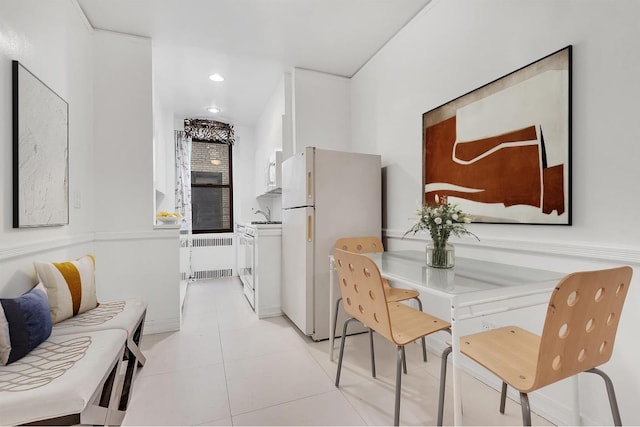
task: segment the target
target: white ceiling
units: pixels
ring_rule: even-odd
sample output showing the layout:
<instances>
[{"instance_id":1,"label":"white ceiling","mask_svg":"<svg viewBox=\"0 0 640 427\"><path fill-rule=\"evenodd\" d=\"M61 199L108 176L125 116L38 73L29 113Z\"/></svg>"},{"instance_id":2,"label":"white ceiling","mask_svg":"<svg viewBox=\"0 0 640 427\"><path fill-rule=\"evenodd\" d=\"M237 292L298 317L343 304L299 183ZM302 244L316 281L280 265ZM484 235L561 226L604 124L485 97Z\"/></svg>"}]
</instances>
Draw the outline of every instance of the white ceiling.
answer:
<instances>
[{"instance_id":1,"label":"white ceiling","mask_svg":"<svg viewBox=\"0 0 640 427\"><path fill-rule=\"evenodd\" d=\"M153 41L153 60L155 87L164 103L172 104L177 118L196 117L211 118L237 125L254 125L284 72L297 67L350 77L427 4L429 0L76 0L94 28L150 37ZM221 83L213 83L207 77L213 73L219 73L227 79ZM222 111L215 116L205 110L211 106L218 106Z\"/></svg>"}]
</instances>

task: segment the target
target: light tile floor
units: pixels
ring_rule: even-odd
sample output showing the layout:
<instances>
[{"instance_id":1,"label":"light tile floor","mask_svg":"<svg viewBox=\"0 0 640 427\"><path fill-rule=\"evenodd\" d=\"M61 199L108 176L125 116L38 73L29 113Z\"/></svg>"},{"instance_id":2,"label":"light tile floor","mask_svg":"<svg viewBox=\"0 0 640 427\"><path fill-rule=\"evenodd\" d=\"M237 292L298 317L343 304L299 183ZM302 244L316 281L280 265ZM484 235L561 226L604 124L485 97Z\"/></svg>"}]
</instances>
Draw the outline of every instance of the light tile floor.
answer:
<instances>
[{"instance_id":1,"label":"light tile floor","mask_svg":"<svg viewBox=\"0 0 640 427\"><path fill-rule=\"evenodd\" d=\"M148 362L138 373L130 403L123 425L390 425L393 421L395 370L395 348L385 340L376 338L377 379L371 379L367 333L347 338L340 388L334 386L337 363L328 360L328 341L315 342L304 336L284 316L259 320L244 298L239 280L235 278L194 282L189 285L184 305L182 329L178 332L143 336L142 347ZM428 363L422 362L420 345L409 345L407 349L408 374L402 377L401 425L434 425L436 421L440 360L437 355L430 354ZM469 376L463 378L464 394L464 422L470 425L521 425L520 406L509 399L505 416L499 413L499 393ZM451 387L449 374L444 424L452 424ZM533 425L549 425L547 421L534 415Z\"/></svg>"}]
</instances>

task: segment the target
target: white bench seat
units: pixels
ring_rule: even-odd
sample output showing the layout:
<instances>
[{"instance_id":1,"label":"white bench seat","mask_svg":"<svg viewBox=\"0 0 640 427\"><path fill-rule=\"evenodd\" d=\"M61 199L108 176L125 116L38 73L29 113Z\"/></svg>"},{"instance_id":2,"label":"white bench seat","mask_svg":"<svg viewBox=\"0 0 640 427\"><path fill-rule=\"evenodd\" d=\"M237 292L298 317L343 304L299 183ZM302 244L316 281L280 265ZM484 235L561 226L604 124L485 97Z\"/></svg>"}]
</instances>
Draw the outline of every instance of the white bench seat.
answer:
<instances>
[{"instance_id":1,"label":"white bench seat","mask_svg":"<svg viewBox=\"0 0 640 427\"><path fill-rule=\"evenodd\" d=\"M127 340L124 358L127 362L124 384L119 409L123 411L127 409L136 369L143 366L146 360L139 347L140 342L143 332L144 322L146 315L147 303L138 298L100 303L98 307L53 325L52 336L60 336L70 334L115 329L124 330L127 334Z\"/></svg>"},{"instance_id":2,"label":"white bench seat","mask_svg":"<svg viewBox=\"0 0 640 427\"><path fill-rule=\"evenodd\" d=\"M122 329L126 331L128 335L127 348L134 353L141 367L147 361L138 346L146 314L147 304L143 300L137 299L129 299L125 300L113 301L102 303L97 307L88 311L53 325L52 336L64 335L74 333L112 329Z\"/></svg>"},{"instance_id":3,"label":"white bench seat","mask_svg":"<svg viewBox=\"0 0 640 427\"><path fill-rule=\"evenodd\" d=\"M12 425L51 420L51 424L57 423L56 418L78 415L76 423L89 424L120 424L125 413L118 410L119 398L116 394L121 387L119 383L122 377L118 374L122 361L127 334L123 329L108 330L51 336L23 358L6 366L0 366L0 424L5 425Z\"/></svg>"}]
</instances>

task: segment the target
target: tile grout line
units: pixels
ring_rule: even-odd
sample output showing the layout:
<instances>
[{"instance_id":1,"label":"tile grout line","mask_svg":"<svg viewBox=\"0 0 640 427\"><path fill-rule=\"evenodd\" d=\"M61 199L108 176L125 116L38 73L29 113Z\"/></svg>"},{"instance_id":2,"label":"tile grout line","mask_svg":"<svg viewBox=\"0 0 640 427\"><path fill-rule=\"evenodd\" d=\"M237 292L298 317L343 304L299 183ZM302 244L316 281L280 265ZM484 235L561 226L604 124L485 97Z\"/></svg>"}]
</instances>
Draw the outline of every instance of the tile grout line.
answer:
<instances>
[{"instance_id":1,"label":"tile grout line","mask_svg":"<svg viewBox=\"0 0 640 427\"><path fill-rule=\"evenodd\" d=\"M216 326L218 333L218 340L220 348L221 360L220 364L222 364L224 378L225 380L225 386L230 425L233 426L233 415L231 410L229 390L229 385L227 377L227 373L223 348L222 343L222 336L220 326L220 313L216 306ZM219 421L225 418L223 418L216 420L207 420L198 425L208 425L205 423ZM187 294L185 297L185 303L189 297L188 288L187 290Z\"/></svg>"},{"instance_id":2,"label":"tile grout line","mask_svg":"<svg viewBox=\"0 0 640 427\"><path fill-rule=\"evenodd\" d=\"M328 347L328 341L315 342L308 337L300 333L290 321L284 315L283 317L286 322L276 322L276 326L285 327L284 323L288 323L289 330L291 328L292 335L296 335L300 342L305 348L306 352L302 352L307 358L311 358L316 364L308 364L309 370L312 366L320 370L324 375L318 373L312 376L322 382L331 381L331 387L323 386L321 392L319 388L305 389L305 393L311 392L311 394L305 395L299 393L287 395L289 399L278 402L274 402L270 404L266 401L263 402L266 406L258 408L252 408L248 407L237 414L233 414L231 405L230 384L230 380L234 379L233 372L235 347L234 341L227 342L226 338L234 332L229 332L229 326L233 330L235 325L245 324L240 318L236 318L236 315L244 316L254 314L243 309L247 307L236 305L238 298L244 298L241 292L236 292L240 285L236 277L235 280L224 283L224 287L212 289L207 288L204 293L202 288L192 287L186 299L196 303L186 310L184 314L191 313L193 317L189 320L195 321L200 324L204 321L212 323L213 317L208 316L209 311L205 308L212 303L217 307L215 318L217 321L217 325L205 325L212 335L217 329L218 337L217 343L220 348L220 361L212 366L218 365L221 362L224 378L224 382L219 382L220 386L224 384L226 386L225 393L220 392L219 397L213 402L219 406L219 413L223 413L225 406L227 409L227 415L222 414L222 417L212 420L208 420L199 425L217 424L222 423L222 424L234 426L242 424L242 419L251 419L258 423L270 418L264 418L259 412L266 411L275 420L286 420L289 415L288 410L285 410L284 405L288 405L295 409L301 407L305 408L312 407L318 401L328 401L339 402L339 399L343 399L340 405L344 405L345 412L352 412L349 416L349 423L354 422L359 425L377 425L382 421L384 425L386 417L382 414L378 414L377 410L369 405L366 407L361 404L364 401L352 392L354 391L350 380L346 382L338 388L333 385L335 372L337 365L337 361L329 362L327 353ZM411 356L407 353L408 359L409 369L416 372L420 371L420 378L434 385L433 389L437 391L436 383L439 378L440 355L429 350L429 361L436 364L429 369L422 361L421 355L417 349ZM361 372L358 368L352 381L357 381L360 377L365 378L369 382L374 382L385 389L393 387L391 374L387 375L383 372L379 372L379 376L377 380L368 377L366 369ZM292 342L293 347L289 348L279 347L279 350L272 354L295 351L296 353L302 350L297 342ZM183 369L174 369L173 371L163 372L155 372L144 376L148 377L155 377L176 372L183 371ZM478 379L471 376L473 387L473 389L480 389L481 386L487 387L484 383ZM386 360L387 352L381 348L380 358L376 358L381 361ZM230 310L218 309L229 305L223 301L229 301L229 299L233 299ZM357 356L365 363L368 351ZM223 350L223 333L225 333L225 341L227 344L227 354ZM206 399L203 403L208 406L212 404L212 400ZM513 406L517 408L517 404L509 395L509 401L514 404ZM312 420L314 416L320 416L323 414L308 414ZM370 414L368 408L375 411L375 415ZM366 336L359 341L366 343ZM448 372L450 372L451 362L448 363ZM225 395L227 400L226 404L222 401ZM329 395L339 390L340 394ZM229 366L227 366L226 359L229 359ZM349 368L348 363L342 368ZM345 355L345 363L349 360ZM246 393L239 395L243 397L247 395ZM215 346L215 340L210 344ZM496 390L489 387L496 394ZM422 385L417 389L422 390ZM205 297L206 301L200 299ZM209 296L213 298L209 301ZM386 422L391 422L389 418ZM347 380L346 375L343 379ZM250 321L249 324L255 324ZM378 356L378 350L375 355ZM414 358L414 362L410 361Z\"/></svg>"},{"instance_id":3,"label":"tile grout line","mask_svg":"<svg viewBox=\"0 0 640 427\"><path fill-rule=\"evenodd\" d=\"M220 311L216 309L216 317L217 321L218 337L223 367L223 371L225 379L225 383L227 399L227 403L229 411L230 425L234 427L234 419L230 403L231 401L229 390L229 382L227 376L227 369L225 361L225 355L223 347L222 338L222 332L220 328Z\"/></svg>"},{"instance_id":4,"label":"tile grout line","mask_svg":"<svg viewBox=\"0 0 640 427\"><path fill-rule=\"evenodd\" d=\"M307 344L306 348L309 354L314 361L319 367L324 374L331 380L335 388L351 408L358 416L362 422L362 425L368 425L365 419L360 412L353 404L350 399L348 399L343 390L339 387L335 387L335 377L332 378L329 374L323 367L319 361L314 357L311 351L309 346ZM327 346L329 343L327 340ZM337 363L336 368L337 370Z\"/></svg>"}]
</instances>

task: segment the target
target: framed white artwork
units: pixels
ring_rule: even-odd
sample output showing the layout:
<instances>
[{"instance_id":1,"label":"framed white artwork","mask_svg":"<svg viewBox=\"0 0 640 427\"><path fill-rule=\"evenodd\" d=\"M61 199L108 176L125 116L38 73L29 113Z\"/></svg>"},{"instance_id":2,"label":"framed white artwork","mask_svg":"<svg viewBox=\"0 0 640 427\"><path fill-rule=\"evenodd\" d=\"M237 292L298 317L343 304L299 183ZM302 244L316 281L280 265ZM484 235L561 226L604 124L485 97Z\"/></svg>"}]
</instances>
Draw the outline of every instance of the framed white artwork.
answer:
<instances>
[{"instance_id":1,"label":"framed white artwork","mask_svg":"<svg viewBox=\"0 0 640 427\"><path fill-rule=\"evenodd\" d=\"M13 87L13 228L20 228L68 225L69 221L69 171L68 118L69 112L68 103L17 61L12 61Z\"/></svg>"}]
</instances>

